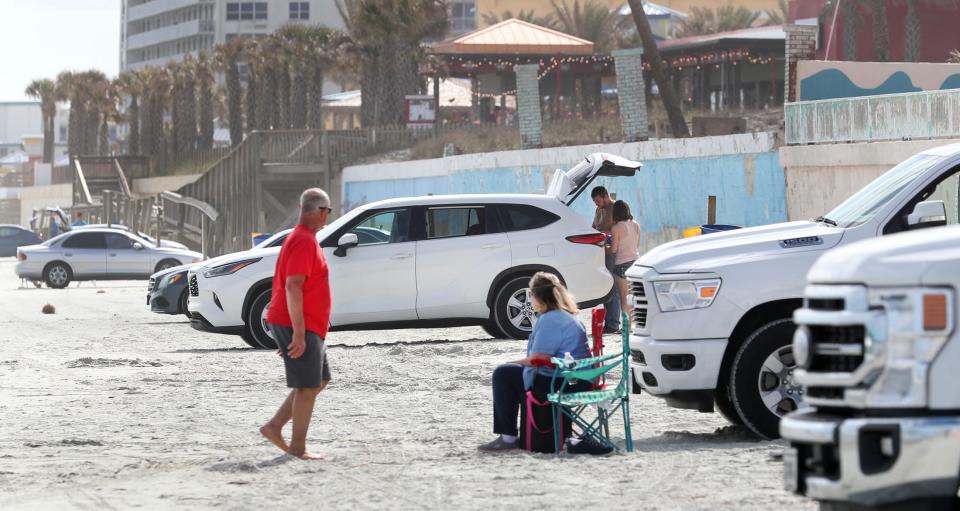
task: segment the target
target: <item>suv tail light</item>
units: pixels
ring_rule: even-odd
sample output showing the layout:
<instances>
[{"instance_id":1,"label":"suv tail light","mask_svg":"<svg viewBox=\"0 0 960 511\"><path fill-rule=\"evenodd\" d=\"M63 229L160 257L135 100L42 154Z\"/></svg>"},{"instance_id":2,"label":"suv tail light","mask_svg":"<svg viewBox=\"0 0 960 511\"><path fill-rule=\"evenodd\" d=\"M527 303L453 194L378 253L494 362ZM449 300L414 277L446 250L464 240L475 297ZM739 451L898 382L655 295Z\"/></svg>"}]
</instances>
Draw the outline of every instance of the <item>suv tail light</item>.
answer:
<instances>
[{"instance_id":1,"label":"suv tail light","mask_svg":"<svg viewBox=\"0 0 960 511\"><path fill-rule=\"evenodd\" d=\"M566 237L568 241L579 244L589 244L603 247L606 241L606 235L602 233L594 233L592 234L587 234L570 236Z\"/></svg>"},{"instance_id":2,"label":"suv tail light","mask_svg":"<svg viewBox=\"0 0 960 511\"><path fill-rule=\"evenodd\" d=\"M19 250L17 252L17 257L19 261L26 261L27 259L27 255L23 252Z\"/></svg>"}]
</instances>

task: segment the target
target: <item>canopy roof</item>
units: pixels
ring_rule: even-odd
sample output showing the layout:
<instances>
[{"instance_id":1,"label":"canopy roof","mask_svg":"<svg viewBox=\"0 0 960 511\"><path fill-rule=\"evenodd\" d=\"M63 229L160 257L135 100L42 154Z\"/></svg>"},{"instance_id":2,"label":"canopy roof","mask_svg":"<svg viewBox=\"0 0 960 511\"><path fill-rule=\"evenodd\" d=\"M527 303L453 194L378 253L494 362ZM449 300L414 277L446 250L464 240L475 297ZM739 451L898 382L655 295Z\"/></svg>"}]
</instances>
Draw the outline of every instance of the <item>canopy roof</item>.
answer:
<instances>
[{"instance_id":1,"label":"canopy roof","mask_svg":"<svg viewBox=\"0 0 960 511\"><path fill-rule=\"evenodd\" d=\"M785 39L785 32L782 25L750 28L720 33L694 36L661 41L658 46L661 51L687 50L702 49L719 46L730 46L741 45L751 47L755 46L759 43L778 43L782 44Z\"/></svg>"},{"instance_id":2,"label":"canopy roof","mask_svg":"<svg viewBox=\"0 0 960 511\"><path fill-rule=\"evenodd\" d=\"M593 43L561 32L513 18L482 29L478 30L441 42L434 46L434 52L441 54L481 54L564 55L588 55L593 53Z\"/></svg>"}]
</instances>

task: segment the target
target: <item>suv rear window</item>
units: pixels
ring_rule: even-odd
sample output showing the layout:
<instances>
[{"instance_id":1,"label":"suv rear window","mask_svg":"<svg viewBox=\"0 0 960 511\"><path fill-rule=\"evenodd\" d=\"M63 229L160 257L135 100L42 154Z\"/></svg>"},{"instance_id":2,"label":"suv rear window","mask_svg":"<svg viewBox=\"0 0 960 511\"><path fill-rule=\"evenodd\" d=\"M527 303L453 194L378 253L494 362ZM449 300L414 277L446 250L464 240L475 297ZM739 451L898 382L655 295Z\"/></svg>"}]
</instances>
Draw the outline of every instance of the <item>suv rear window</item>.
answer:
<instances>
[{"instance_id":1,"label":"suv rear window","mask_svg":"<svg viewBox=\"0 0 960 511\"><path fill-rule=\"evenodd\" d=\"M528 205L504 204L501 208L503 218L505 225L507 231L517 231L541 228L550 224L560 219L558 215L534 206Z\"/></svg>"},{"instance_id":2,"label":"suv rear window","mask_svg":"<svg viewBox=\"0 0 960 511\"><path fill-rule=\"evenodd\" d=\"M105 241L104 234L99 232L87 233L80 232L73 235L63 242L62 247L67 248L96 249L105 249L106 245Z\"/></svg>"}]
</instances>

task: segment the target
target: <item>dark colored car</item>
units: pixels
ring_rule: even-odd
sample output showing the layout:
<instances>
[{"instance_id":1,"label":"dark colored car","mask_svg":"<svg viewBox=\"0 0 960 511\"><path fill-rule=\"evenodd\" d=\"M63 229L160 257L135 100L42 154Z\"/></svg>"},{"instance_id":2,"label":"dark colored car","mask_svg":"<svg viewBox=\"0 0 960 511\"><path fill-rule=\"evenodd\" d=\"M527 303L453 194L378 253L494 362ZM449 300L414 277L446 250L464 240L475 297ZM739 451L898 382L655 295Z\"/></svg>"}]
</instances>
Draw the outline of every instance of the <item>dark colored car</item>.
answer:
<instances>
[{"instance_id":1,"label":"dark colored car","mask_svg":"<svg viewBox=\"0 0 960 511\"><path fill-rule=\"evenodd\" d=\"M181 265L153 274L150 278L148 286L147 304L152 312L166 314L188 314L187 307L188 292L187 285L187 271L193 265Z\"/></svg>"},{"instance_id":2,"label":"dark colored car","mask_svg":"<svg viewBox=\"0 0 960 511\"><path fill-rule=\"evenodd\" d=\"M15 256L17 252L17 247L39 244L43 240L35 233L18 225L6 224L0 224L0 257L11 256Z\"/></svg>"}]
</instances>

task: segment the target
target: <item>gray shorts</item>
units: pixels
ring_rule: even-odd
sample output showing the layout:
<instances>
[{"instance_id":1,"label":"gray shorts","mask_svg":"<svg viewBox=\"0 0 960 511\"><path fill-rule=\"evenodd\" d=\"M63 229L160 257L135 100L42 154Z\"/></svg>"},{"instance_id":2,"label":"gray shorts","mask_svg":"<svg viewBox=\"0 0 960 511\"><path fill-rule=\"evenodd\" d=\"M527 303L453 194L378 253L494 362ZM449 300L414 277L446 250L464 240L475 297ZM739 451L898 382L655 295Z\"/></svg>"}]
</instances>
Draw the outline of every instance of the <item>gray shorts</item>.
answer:
<instances>
[{"instance_id":1,"label":"gray shorts","mask_svg":"<svg viewBox=\"0 0 960 511\"><path fill-rule=\"evenodd\" d=\"M284 361L287 385L288 388L315 388L321 386L321 381L331 381L331 375L326 354L325 342L316 333L307 331L305 336L306 350L299 358L292 358L288 356L287 352L293 336L293 328L285 326L270 324L270 330L277 343Z\"/></svg>"}]
</instances>

